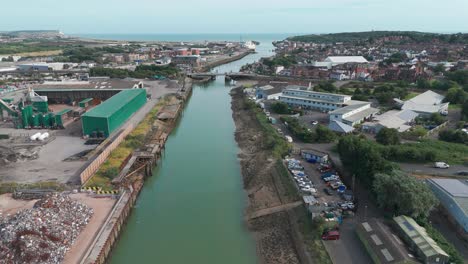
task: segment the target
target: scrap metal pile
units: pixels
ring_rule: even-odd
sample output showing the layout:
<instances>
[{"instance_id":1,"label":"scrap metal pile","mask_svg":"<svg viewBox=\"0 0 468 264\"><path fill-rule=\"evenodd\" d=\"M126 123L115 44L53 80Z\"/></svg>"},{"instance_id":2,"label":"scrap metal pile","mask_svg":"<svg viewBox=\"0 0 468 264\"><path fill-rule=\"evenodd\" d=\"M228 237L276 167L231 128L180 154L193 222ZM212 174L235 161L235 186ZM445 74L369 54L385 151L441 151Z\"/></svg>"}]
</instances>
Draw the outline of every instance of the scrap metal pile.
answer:
<instances>
[{"instance_id":1,"label":"scrap metal pile","mask_svg":"<svg viewBox=\"0 0 468 264\"><path fill-rule=\"evenodd\" d=\"M76 239L83 228L87 225L93 214L93 209L85 205L71 199L68 195L60 194L52 194L38 201L32 209L23 210L12 216L4 218L0 217L0 263L60 263L63 259L65 254Z\"/></svg>"}]
</instances>

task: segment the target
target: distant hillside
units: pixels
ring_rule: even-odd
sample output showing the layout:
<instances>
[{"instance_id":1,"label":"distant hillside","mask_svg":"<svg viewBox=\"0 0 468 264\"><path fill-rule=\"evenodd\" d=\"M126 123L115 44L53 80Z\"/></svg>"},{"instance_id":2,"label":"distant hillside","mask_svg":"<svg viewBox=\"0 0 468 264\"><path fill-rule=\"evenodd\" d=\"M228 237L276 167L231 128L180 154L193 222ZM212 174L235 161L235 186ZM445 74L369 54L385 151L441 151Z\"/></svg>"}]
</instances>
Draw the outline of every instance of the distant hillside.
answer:
<instances>
[{"instance_id":1,"label":"distant hillside","mask_svg":"<svg viewBox=\"0 0 468 264\"><path fill-rule=\"evenodd\" d=\"M36 35L42 34L55 35L59 35L61 31L57 30L22 30L20 31L14 31L0 32L0 34L15 37L19 36Z\"/></svg>"},{"instance_id":2,"label":"distant hillside","mask_svg":"<svg viewBox=\"0 0 468 264\"><path fill-rule=\"evenodd\" d=\"M450 34L429 33L412 31L370 31L368 32L356 32L336 33L330 34L308 35L290 37L288 40L295 41L322 43L349 42L371 42L384 37L404 37L408 41L419 43L427 42L437 40L448 43L455 43L468 44L468 34L464 33Z\"/></svg>"}]
</instances>

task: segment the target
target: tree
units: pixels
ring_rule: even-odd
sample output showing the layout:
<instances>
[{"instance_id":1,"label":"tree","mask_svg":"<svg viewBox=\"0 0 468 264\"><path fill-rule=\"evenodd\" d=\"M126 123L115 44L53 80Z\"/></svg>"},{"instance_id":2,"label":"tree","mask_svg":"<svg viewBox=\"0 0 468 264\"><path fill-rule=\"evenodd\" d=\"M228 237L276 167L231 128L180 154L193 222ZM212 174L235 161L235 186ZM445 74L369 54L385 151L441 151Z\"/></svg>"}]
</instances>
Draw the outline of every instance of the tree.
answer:
<instances>
[{"instance_id":1,"label":"tree","mask_svg":"<svg viewBox=\"0 0 468 264\"><path fill-rule=\"evenodd\" d=\"M431 84L430 83L427 79L421 78L419 78L416 83L417 87L417 88L422 89L427 89L431 88Z\"/></svg>"},{"instance_id":2,"label":"tree","mask_svg":"<svg viewBox=\"0 0 468 264\"><path fill-rule=\"evenodd\" d=\"M457 87L453 87L453 88L448 89L446 96L444 100L445 102L449 102L453 104L460 104L466 101L468 97L467 92L466 92L461 88Z\"/></svg>"},{"instance_id":3,"label":"tree","mask_svg":"<svg viewBox=\"0 0 468 264\"><path fill-rule=\"evenodd\" d=\"M393 215L408 215L415 218L426 218L430 212L436 205L437 201L431 191L425 183L400 171L394 171L388 174L380 173L375 175L375 179L373 185L373 190L376 195L378 206L390 211Z\"/></svg>"},{"instance_id":4,"label":"tree","mask_svg":"<svg viewBox=\"0 0 468 264\"><path fill-rule=\"evenodd\" d=\"M430 122L431 120L434 124L439 125L443 123L444 123L445 120L443 116L439 113L432 113L430 117Z\"/></svg>"},{"instance_id":5,"label":"tree","mask_svg":"<svg viewBox=\"0 0 468 264\"><path fill-rule=\"evenodd\" d=\"M318 125L315 132L316 132L316 141L322 143L329 143L335 141L336 137L336 134L331 130L329 128L322 125Z\"/></svg>"},{"instance_id":6,"label":"tree","mask_svg":"<svg viewBox=\"0 0 468 264\"><path fill-rule=\"evenodd\" d=\"M466 121L468 121L468 100L467 100L463 103L461 113L461 120Z\"/></svg>"},{"instance_id":7,"label":"tree","mask_svg":"<svg viewBox=\"0 0 468 264\"><path fill-rule=\"evenodd\" d=\"M382 157L377 144L369 140L360 138L361 137L351 135L340 138L338 145L338 151L341 160L346 168L350 170L350 172L360 179L367 186L371 186L373 182L375 174L381 172L383 173L392 171L392 165Z\"/></svg>"},{"instance_id":8,"label":"tree","mask_svg":"<svg viewBox=\"0 0 468 264\"><path fill-rule=\"evenodd\" d=\"M282 102L274 102L271 106L271 108L274 113L281 114L289 114L290 112L289 106L286 103Z\"/></svg>"},{"instance_id":9,"label":"tree","mask_svg":"<svg viewBox=\"0 0 468 264\"><path fill-rule=\"evenodd\" d=\"M464 144L468 144L468 134L463 131L459 130L449 129L447 130L441 131L439 134L439 139L444 141L458 143Z\"/></svg>"},{"instance_id":10,"label":"tree","mask_svg":"<svg viewBox=\"0 0 468 264\"><path fill-rule=\"evenodd\" d=\"M376 141L381 144L384 145L398 145L400 142L400 138L399 134L397 130L393 128L388 128L384 127L377 133L376 137Z\"/></svg>"}]
</instances>

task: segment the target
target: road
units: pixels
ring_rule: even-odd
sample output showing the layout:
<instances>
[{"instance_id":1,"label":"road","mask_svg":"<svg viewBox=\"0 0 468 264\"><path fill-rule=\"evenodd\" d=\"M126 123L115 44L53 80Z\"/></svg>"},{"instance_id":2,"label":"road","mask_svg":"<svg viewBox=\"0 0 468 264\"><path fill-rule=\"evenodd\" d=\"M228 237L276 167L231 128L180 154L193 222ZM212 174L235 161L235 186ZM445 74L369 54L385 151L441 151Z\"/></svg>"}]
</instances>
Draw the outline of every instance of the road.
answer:
<instances>
[{"instance_id":1,"label":"road","mask_svg":"<svg viewBox=\"0 0 468 264\"><path fill-rule=\"evenodd\" d=\"M450 168L446 169L442 169L436 168L433 167L433 164L425 164L405 163L398 163L401 169L406 172L410 173L423 174L437 176L458 176L455 174L459 171L468 171L468 167L463 165L450 165Z\"/></svg>"}]
</instances>

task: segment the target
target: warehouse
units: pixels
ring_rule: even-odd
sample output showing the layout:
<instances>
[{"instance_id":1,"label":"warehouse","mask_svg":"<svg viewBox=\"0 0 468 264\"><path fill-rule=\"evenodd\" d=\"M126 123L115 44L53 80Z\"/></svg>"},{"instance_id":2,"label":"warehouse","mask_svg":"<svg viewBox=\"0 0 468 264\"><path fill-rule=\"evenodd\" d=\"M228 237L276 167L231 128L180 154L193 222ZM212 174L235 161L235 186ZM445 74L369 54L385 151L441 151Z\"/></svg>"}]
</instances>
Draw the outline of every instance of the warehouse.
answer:
<instances>
[{"instance_id":1,"label":"warehouse","mask_svg":"<svg viewBox=\"0 0 468 264\"><path fill-rule=\"evenodd\" d=\"M82 114L83 135L93 138L100 137L107 137L118 128L125 123L127 119L141 108L146 102L146 89L130 89L128 90L124 90L104 102L83 115Z\"/></svg>"},{"instance_id":2,"label":"warehouse","mask_svg":"<svg viewBox=\"0 0 468 264\"><path fill-rule=\"evenodd\" d=\"M463 234L465 237L468 233L468 184L465 180L453 179L429 179L428 182L430 187L438 199L449 215L449 220L456 223L459 230L459 234Z\"/></svg>"},{"instance_id":3,"label":"warehouse","mask_svg":"<svg viewBox=\"0 0 468 264\"><path fill-rule=\"evenodd\" d=\"M360 223L356 226L356 232L360 240L363 244L367 252L373 261L373 263L379 264L382 263L402 264L419 263L408 251L403 245L404 245L398 238L397 236L392 233L389 227L380 220L375 218L372 218L364 222Z\"/></svg>"},{"instance_id":4,"label":"warehouse","mask_svg":"<svg viewBox=\"0 0 468 264\"><path fill-rule=\"evenodd\" d=\"M427 234L426 229L422 227L418 224L410 217L402 215L403 216L394 217L393 219L396 224L396 228L400 235L403 239L418 256L419 259L424 263L438 263L442 264L449 263L449 255L445 251L441 249L435 241Z\"/></svg>"}]
</instances>

